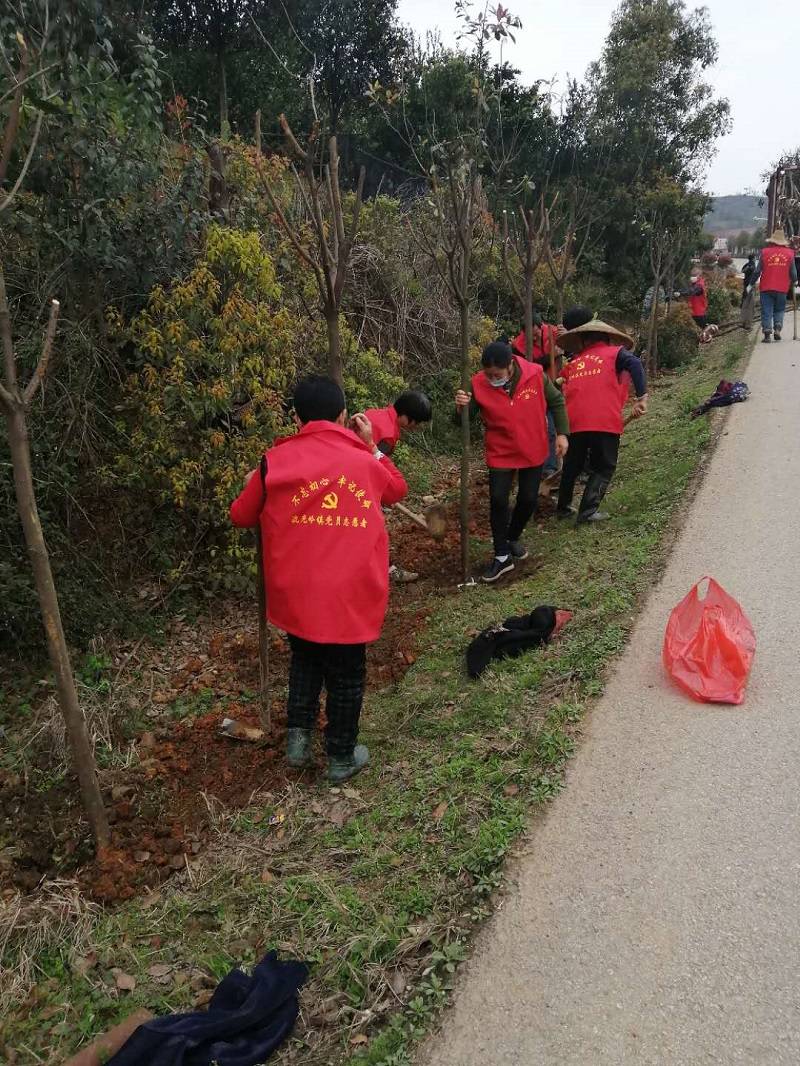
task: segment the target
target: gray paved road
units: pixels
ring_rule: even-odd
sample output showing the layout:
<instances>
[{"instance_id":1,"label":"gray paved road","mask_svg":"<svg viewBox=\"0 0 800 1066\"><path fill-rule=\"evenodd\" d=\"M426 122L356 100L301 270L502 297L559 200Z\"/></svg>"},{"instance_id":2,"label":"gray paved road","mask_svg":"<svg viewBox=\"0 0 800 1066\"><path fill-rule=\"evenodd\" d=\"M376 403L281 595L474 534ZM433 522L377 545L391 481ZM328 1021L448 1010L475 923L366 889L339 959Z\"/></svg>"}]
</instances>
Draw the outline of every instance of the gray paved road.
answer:
<instances>
[{"instance_id":1,"label":"gray paved road","mask_svg":"<svg viewBox=\"0 0 800 1066\"><path fill-rule=\"evenodd\" d=\"M798 1066L800 1059L800 561L800 344L757 345L746 377L753 395L734 410L665 573L646 605L625 655L592 716L579 752L570 767L567 787L535 829L501 910L483 935L440 1033L423 1049L420 1061L432 1066L616 1066L620 1064ZM705 572L712 574L743 604L755 627L758 646L746 702L741 708L703 706L687 700L665 682L659 664L664 627L671 608Z\"/></svg>"}]
</instances>

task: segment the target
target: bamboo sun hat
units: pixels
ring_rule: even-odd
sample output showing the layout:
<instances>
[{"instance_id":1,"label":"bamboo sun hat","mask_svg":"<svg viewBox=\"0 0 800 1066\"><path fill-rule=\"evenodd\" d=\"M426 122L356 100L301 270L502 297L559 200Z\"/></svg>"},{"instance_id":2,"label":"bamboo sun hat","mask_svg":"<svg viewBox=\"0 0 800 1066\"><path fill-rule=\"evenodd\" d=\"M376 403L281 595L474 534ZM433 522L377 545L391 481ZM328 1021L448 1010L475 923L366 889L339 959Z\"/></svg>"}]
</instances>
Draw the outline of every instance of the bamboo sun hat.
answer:
<instances>
[{"instance_id":1,"label":"bamboo sun hat","mask_svg":"<svg viewBox=\"0 0 800 1066\"><path fill-rule=\"evenodd\" d=\"M558 339L558 346L567 351L572 350L578 338L587 334L594 334L607 335L611 341L617 341L626 348L632 348L634 344L633 338L619 329L597 318L593 318L589 321L562 334Z\"/></svg>"}]
</instances>

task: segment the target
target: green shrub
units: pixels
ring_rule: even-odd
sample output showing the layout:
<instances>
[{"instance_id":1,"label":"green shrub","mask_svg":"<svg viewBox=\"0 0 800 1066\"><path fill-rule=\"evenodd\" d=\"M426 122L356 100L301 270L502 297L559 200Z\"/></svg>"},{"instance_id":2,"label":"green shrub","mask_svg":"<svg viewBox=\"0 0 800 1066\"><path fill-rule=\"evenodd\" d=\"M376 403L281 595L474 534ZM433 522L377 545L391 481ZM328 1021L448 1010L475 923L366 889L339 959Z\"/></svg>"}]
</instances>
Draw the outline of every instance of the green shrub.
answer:
<instances>
[{"instance_id":1,"label":"green shrub","mask_svg":"<svg viewBox=\"0 0 800 1066\"><path fill-rule=\"evenodd\" d=\"M688 306L682 304L673 304L669 312L660 323L658 334L658 366L663 369L673 369L689 362L697 352L699 330L693 321Z\"/></svg>"},{"instance_id":2,"label":"green shrub","mask_svg":"<svg viewBox=\"0 0 800 1066\"><path fill-rule=\"evenodd\" d=\"M721 283L716 282L708 286L708 304L707 319L710 324L722 324L730 317L731 307L731 297L727 288Z\"/></svg>"}]
</instances>

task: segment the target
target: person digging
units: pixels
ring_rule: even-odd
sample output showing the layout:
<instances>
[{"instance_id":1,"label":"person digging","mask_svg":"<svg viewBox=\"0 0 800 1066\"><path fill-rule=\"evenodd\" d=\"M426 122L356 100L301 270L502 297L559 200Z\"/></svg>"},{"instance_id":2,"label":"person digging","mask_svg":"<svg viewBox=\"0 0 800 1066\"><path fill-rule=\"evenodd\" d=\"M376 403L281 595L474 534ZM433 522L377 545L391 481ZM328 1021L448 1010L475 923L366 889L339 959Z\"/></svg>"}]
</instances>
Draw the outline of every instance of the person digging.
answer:
<instances>
[{"instance_id":1,"label":"person digging","mask_svg":"<svg viewBox=\"0 0 800 1066\"><path fill-rule=\"evenodd\" d=\"M557 506L557 516L563 520L576 515L572 503L576 481L588 460L590 474L575 518L578 525L602 521L609 516L598 509L616 469L621 435L624 429L623 413L632 381L637 398L630 415L636 419L647 411L648 400L645 370L639 358L630 350L634 341L623 332L597 319L575 324L576 318L585 318L586 309L576 308L565 312L564 321L572 327L560 336L560 345L573 356L562 372L563 389L570 429L569 448L564 462Z\"/></svg>"},{"instance_id":2,"label":"person digging","mask_svg":"<svg viewBox=\"0 0 800 1066\"><path fill-rule=\"evenodd\" d=\"M419 430L432 419L432 406L427 394L417 390L406 390L399 395L394 403L384 408L367 409L364 413L371 425L375 445L384 454L391 457L402 436ZM391 580L398 584L411 583L418 580L419 574L392 563L390 558L389 575Z\"/></svg>"},{"instance_id":3,"label":"person digging","mask_svg":"<svg viewBox=\"0 0 800 1066\"><path fill-rule=\"evenodd\" d=\"M489 469L490 518L495 556L482 576L484 582L491 583L514 569L515 562L525 559L528 553L520 539L536 508L543 465L548 455L547 410L552 411L556 427L556 455L561 457L567 454L569 429L563 396L544 373L541 366L514 356L510 346L501 340L485 346L481 359L482 369L471 378L472 394L460 390L456 391L455 402L458 413L469 405L473 413L479 412L484 425L486 463ZM509 502L515 472L518 482L516 503L511 515Z\"/></svg>"},{"instance_id":4,"label":"person digging","mask_svg":"<svg viewBox=\"0 0 800 1066\"><path fill-rule=\"evenodd\" d=\"M298 433L276 442L266 453L260 470L252 471L229 513L236 527L252 528L260 524L269 621L288 635L291 652L287 714L287 762L298 769L312 762L312 739L323 685L327 691L325 740L330 782L342 782L369 765L369 749L357 742L365 679L366 645L379 638L388 603L388 538L381 508L399 502L408 494L404 477L387 456L375 447L369 421L359 413L346 429L345 397L340 386L330 378L312 375L296 385L293 400Z\"/></svg>"}]
</instances>

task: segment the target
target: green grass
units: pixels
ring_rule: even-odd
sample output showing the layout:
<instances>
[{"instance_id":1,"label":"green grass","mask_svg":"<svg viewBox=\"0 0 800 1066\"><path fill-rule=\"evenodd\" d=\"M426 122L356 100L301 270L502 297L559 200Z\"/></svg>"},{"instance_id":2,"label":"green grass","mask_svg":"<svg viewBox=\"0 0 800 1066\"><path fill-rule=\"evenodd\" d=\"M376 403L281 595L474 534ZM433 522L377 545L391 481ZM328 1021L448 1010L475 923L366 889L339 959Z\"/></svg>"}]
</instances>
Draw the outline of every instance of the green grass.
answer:
<instances>
[{"instance_id":1,"label":"green grass","mask_svg":"<svg viewBox=\"0 0 800 1066\"><path fill-rule=\"evenodd\" d=\"M746 340L737 334L720 341L697 362L655 389L650 414L627 433L608 506L613 518L602 528L577 531L551 521L528 537L544 565L528 579L506 587L469 589L442 600L418 646L425 650L399 686L370 697L363 718L364 737L373 749L374 769L334 796L321 784L289 786L283 794L264 797L263 806L285 812L283 840L255 808L237 813L220 826L219 852L199 865L192 884L172 884L147 908L136 902L97 918L91 937L100 964L84 978L70 971L69 943L46 944L39 958L40 979L35 1003L0 1020L0 1037L28 1063L63 1054L140 1005L158 1011L185 1009L194 996L189 978L197 969L219 978L233 963L251 963L270 946L314 963L304 1021L279 1061L357 1063L361 1066L401 1066L446 1000L453 973L466 953L471 933L490 911L493 893L503 878L503 860L534 812L560 791L564 764L575 748L584 709L602 692L609 664L623 647L643 593L657 574L669 545L666 533L712 437L709 419L689 420L688 413L742 357ZM556 644L495 667L478 684L465 678L463 655L470 631L543 602L574 610L574 619ZM136 990L120 998L105 975L112 964L137 977ZM163 988L146 975L149 966L168 960L185 979ZM340 828L329 819L331 804L347 803L351 818Z\"/></svg>"}]
</instances>

